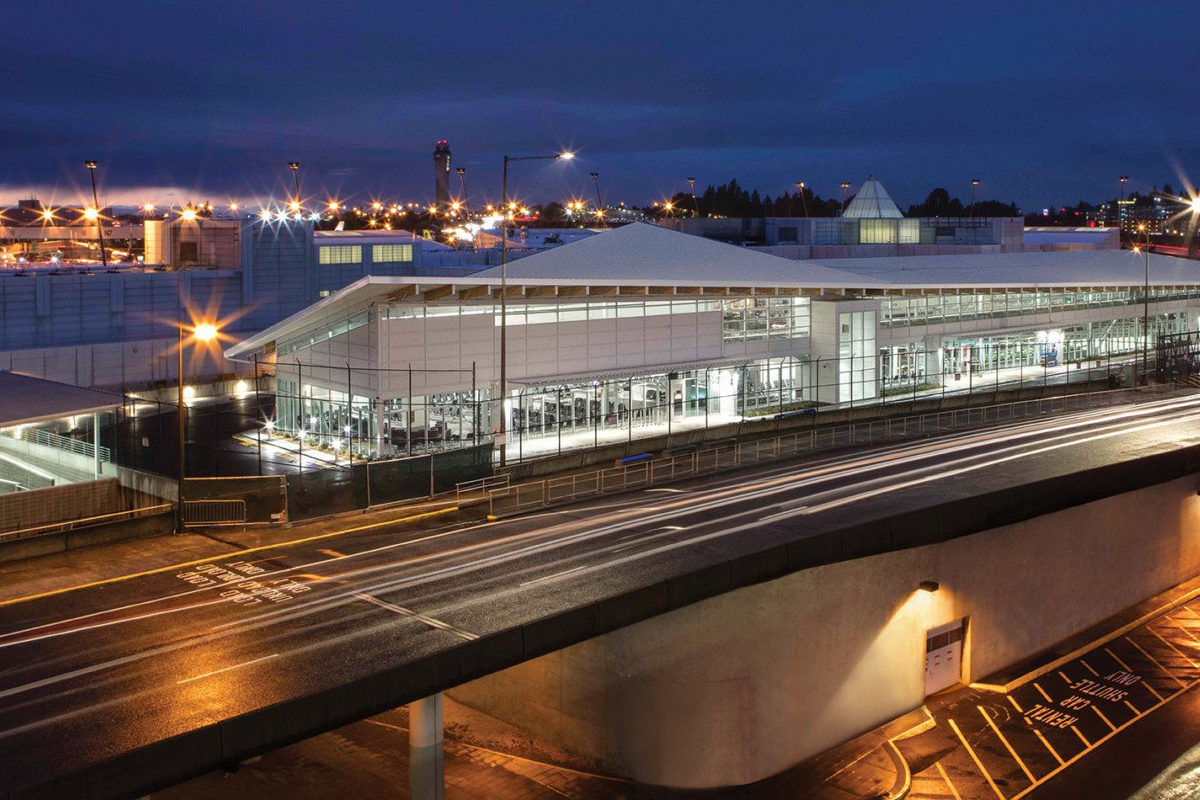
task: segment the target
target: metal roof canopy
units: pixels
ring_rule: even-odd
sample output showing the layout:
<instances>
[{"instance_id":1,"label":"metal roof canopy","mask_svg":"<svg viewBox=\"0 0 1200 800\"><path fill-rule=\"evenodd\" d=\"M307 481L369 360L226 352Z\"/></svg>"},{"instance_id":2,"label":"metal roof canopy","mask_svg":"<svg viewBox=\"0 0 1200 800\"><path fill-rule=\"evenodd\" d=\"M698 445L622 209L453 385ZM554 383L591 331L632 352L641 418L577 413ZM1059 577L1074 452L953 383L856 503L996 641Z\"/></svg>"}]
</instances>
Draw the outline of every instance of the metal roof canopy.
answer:
<instances>
[{"instance_id":1,"label":"metal roof canopy","mask_svg":"<svg viewBox=\"0 0 1200 800\"><path fill-rule=\"evenodd\" d=\"M7 371L0 371L0 428L50 421L65 417L110 411L121 406L124 400L121 395L96 389L86 388Z\"/></svg>"}]
</instances>

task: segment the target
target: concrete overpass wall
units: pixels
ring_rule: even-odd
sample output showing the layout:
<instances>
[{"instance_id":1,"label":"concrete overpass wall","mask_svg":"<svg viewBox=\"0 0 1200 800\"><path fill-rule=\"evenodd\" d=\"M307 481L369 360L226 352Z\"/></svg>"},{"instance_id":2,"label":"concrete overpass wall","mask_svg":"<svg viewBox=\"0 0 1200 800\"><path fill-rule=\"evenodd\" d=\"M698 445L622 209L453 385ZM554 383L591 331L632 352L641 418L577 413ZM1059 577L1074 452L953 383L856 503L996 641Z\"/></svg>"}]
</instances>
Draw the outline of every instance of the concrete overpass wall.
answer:
<instances>
[{"instance_id":1,"label":"concrete overpass wall","mask_svg":"<svg viewBox=\"0 0 1200 800\"><path fill-rule=\"evenodd\" d=\"M707 599L451 689L453 698L549 739L603 767L640 781L680 787L713 787L743 784L762 779L923 703L924 645L927 629L961 618L968 620L963 670L971 681L1030 655L1200 572L1200 500L1195 475L948 541L816 567ZM917 590L920 580L939 581L936 594Z\"/></svg>"}]
</instances>

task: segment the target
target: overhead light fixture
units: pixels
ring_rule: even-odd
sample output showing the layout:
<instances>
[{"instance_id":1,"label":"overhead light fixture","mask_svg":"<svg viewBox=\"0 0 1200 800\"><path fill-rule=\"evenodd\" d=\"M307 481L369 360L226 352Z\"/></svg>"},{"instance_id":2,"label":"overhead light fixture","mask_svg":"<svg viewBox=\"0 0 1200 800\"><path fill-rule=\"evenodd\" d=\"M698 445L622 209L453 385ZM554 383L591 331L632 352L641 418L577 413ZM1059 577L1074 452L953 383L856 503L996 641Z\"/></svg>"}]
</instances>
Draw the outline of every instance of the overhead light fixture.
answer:
<instances>
[{"instance_id":1,"label":"overhead light fixture","mask_svg":"<svg viewBox=\"0 0 1200 800\"><path fill-rule=\"evenodd\" d=\"M938 581L926 580L919 583L918 588L922 591L933 593L938 591L940 587Z\"/></svg>"}]
</instances>

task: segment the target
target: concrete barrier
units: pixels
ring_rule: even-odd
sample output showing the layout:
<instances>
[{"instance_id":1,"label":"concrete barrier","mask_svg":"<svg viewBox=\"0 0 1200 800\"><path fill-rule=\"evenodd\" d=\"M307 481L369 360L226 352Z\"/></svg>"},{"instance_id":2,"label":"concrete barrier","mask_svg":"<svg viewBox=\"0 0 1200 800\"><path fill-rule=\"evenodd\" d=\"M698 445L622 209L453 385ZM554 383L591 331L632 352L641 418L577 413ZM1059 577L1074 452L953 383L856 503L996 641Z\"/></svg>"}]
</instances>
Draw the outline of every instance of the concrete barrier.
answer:
<instances>
[{"instance_id":1,"label":"concrete barrier","mask_svg":"<svg viewBox=\"0 0 1200 800\"><path fill-rule=\"evenodd\" d=\"M0 563L9 562L123 540L171 534L174 530L175 520L173 509L124 520L0 542Z\"/></svg>"}]
</instances>

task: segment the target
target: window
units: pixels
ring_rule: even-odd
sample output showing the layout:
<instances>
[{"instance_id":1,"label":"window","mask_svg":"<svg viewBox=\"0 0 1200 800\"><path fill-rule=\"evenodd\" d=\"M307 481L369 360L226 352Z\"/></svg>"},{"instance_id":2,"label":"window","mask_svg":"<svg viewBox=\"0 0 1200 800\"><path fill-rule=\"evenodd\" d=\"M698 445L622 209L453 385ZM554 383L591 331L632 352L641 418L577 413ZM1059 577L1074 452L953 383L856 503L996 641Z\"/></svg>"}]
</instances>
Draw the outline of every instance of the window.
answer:
<instances>
[{"instance_id":1,"label":"window","mask_svg":"<svg viewBox=\"0 0 1200 800\"><path fill-rule=\"evenodd\" d=\"M778 230L778 242L798 242L798 228L794 226L781 226Z\"/></svg>"},{"instance_id":2,"label":"window","mask_svg":"<svg viewBox=\"0 0 1200 800\"><path fill-rule=\"evenodd\" d=\"M861 219L860 224L860 244L894 244L897 240L897 221L892 219Z\"/></svg>"},{"instance_id":3,"label":"window","mask_svg":"<svg viewBox=\"0 0 1200 800\"><path fill-rule=\"evenodd\" d=\"M362 262L362 245L352 246L325 246L319 247L319 263L323 265L342 264L356 264Z\"/></svg>"},{"instance_id":4,"label":"window","mask_svg":"<svg viewBox=\"0 0 1200 800\"><path fill-rule=\"evenodd\" d=\"M377 263L411 262L413 259L413 250L411 244L386 244L384 245L373 245L372 250L372 262Z\"/></svg>"}]
</instances>

